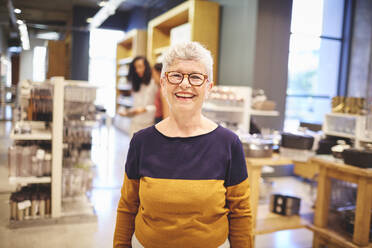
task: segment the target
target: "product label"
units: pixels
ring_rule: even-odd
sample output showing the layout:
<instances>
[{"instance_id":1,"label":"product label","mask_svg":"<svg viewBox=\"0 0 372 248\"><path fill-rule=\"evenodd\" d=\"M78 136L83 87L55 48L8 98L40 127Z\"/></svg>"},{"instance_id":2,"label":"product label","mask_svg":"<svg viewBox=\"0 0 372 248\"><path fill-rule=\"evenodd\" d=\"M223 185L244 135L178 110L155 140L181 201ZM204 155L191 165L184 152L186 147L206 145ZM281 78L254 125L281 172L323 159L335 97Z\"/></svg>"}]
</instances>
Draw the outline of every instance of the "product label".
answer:
<instances>
[{"instance_id":1,"label":"product label","mask_svg":"<svg viewBox=\"0 0 372 248\"><path fill-rule=\"evenodd\" d=\"M26 201L19 202L17 205L19 210L22 210L27 208L31 206L31 201L29 200L24 200Z\"/></svg>"}]
</instances>

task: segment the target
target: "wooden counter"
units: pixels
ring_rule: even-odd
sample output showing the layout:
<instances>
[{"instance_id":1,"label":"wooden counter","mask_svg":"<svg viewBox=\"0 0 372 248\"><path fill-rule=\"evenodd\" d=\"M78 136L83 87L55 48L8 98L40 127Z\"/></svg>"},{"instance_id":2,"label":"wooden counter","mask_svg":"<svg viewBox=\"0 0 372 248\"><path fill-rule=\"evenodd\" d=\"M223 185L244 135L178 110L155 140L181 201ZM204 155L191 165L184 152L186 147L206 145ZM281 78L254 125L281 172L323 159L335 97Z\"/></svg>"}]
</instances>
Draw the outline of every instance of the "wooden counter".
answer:
<instances>
[{"instance_id":1,"label":"wooden counter","mask_svg":"<svg viewBox=\"0 0 372 248\"><path fill-rule=\"evenodd\" d=\"M372 247L371 243L369 243L369 234L371 217L372 199L372 169L365 169L335 161L334 159L330 159L319 157L314 157L309 161L319 166L318 188L314 226L310 226L314 233L313 247L317 248L326 241L343 247ZM357 184L356 214L355 215L355 226L352 240L349 240L341 235L328 230L328 220L331 191L331 178L333 178Z\"/></svg>"},{"instance_id":2,"label":"wooden counter","mask_svg":"<svg viewBox=\"0 0 372 248\"><path fill-rule=\"evenodd\" d=\"M297 215L291 216L282 216L278 214L270 213L268 205L259 205L259 190L260 186L261 170L263 166L283 166L293 164L292 160L285 158L281 157L275 153L271 158L250 158L246 157L246 160L248 172L248 178L251 190L250 199L251 206L252 210L253 222L253 235L264 234L284 230L300 228L306 227L310 222L313 216L301 216Z\"/></svg>"}]
</instances>

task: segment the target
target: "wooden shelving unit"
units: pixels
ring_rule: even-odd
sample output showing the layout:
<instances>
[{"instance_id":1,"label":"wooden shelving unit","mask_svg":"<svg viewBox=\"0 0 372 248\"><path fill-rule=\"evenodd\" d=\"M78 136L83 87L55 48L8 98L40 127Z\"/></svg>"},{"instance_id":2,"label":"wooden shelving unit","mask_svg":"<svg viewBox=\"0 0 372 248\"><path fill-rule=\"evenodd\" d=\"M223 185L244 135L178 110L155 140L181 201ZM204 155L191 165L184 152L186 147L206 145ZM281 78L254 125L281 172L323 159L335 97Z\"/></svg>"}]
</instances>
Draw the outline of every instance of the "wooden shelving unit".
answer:
<instances>
[{"instance_id":1,"label":"wooden shelving unit","mask_svg":"<svg viewBox=\"0 0 372 248\"><path fill-rule=\"evenodd\" d=\"M314 225L309 225L310 229L314 231L314 236L313 247L315 248L322 247L322 245L336 245L342 247L354 248L359 247L372 247L372 244L369 240L370 226L372 203L372 170L349 165L339 162L335 162L328 159L314 157L310 161L319 166L318 188L317 192L316 209L314 219ZM352 237L348 237L342 233L331 230L329 230L329 217L331 214L329 211L332 187L331 182L331 178L357 184L356 209L355 207L354 231Z\"/></svg>"},{"instance_id":2,"label":"wooden shelving unit","mask_svg":"<svg viewBox=\"0 0 372 248\"><path fill-rule=\"evenodd\" d=\"M151 20L148 24L148 33L147 58L152 65L156 63L158 58L171 45L171 30L181 25L190 24L190 34L186 35L190 37L190 40L199 42L211 51L214 60L213 71L213 80L215 84L218 81L217 76L219 37L219 23L220 15L219 4L215 2L193 0L189 0L175 7L163 14ZM163 114L165 118L169 113L167 102L163 98Z\"/></svg>"},{"instance_id":3,"label":"wooden shelving unit","mask_svg":"<svg viewBox=\"0 0 372 248\"><path fill-rule=\"evenodd\" d=\"M147 34L146 30L136 30L136 29L127 33L124 39L118 42L117 47L117 65L116 96L116 113L120 106L127 107L127 105L121 103L130 101L131 87L129 83L126 79L129 69L129 65L136 56L146 56ZM115 117L115 125L124 131L129 131L130 119L126 117L123 117L117 114ZM121 100L124 97L129 98L125 101Z\"/></svg>"}]
</instances>

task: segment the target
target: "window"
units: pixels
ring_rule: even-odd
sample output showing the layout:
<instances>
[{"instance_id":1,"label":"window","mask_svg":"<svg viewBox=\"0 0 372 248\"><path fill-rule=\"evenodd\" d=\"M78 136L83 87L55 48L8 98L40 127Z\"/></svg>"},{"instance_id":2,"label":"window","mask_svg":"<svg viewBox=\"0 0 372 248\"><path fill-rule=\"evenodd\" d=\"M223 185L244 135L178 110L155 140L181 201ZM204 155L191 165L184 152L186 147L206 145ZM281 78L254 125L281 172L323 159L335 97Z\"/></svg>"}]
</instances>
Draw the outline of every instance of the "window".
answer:
<instances>
[{"instance_id":1,"label":"window","mask_svg":"<svg viewBox=\"0 0 372 248\"><path fill-rule=\"evenodd\" d=\"M331 112L331 98L337 94L339 85L339 79L340 63L343 39L344 1L340 0L293 0L290 43L289 54L287 95L286 100L286 111L285 130L293 126L293 123L305 122L321 124L325 114Z\"/></svg>"},{"instance_id":2,"label":"window","mask_svg":"<svg viewBox=\"0 0 372 248\"><path fill-rule=\"evenodd\" d=\"M40 82L45 81L46 75L46 47L41 46L37 46L34 48L33 59L33 81L38 82Z\"/></svg>"},{"instance_id":3,"label":"window","mask_svg":"<svg viewBox=\"0 0 372 248\"><path fill-rule=\"evenodd\" d=\"M124 38L124 32L120 31L103 29L93 29L90 34L90 41L89 54L90 58L89 71L89 81L94 84L99 86L96 97L96 104L103 106L106 110L106 112L109 116L113 117L115 113L116 75L116 46L118 41Z\"/></svg>"}]
</instances>

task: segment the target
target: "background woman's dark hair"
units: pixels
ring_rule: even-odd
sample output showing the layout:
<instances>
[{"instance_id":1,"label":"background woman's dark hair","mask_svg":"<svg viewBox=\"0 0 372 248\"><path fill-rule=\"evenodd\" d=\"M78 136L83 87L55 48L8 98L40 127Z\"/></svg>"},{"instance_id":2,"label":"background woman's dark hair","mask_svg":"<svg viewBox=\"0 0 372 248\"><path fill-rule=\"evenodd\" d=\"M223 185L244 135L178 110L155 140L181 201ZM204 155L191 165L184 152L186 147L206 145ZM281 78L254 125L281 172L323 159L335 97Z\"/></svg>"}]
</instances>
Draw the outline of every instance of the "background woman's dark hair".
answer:
<instances>
[{"instance_id":1,"label":"background woman's dark hair","mask_svg":"<svg viewBox=\"0 0 372 248\"><path fill-rule=\"evenodd\" d=\"M153 66L154 68L154 69L160 73L161 73L162 67L162 63L157 63Z\"/></svg>"},{"instance_id":2,"label":"background woman's dark hair","mask_svg":"<svg viewBox=\"0 0 372 248\"><path fill-rule=\"evenodd\" d=\"M134 92L138 92L140 88L141 84L149 85L151 78L151 68L148 61L147 60L144 56L138 56L133 59L129 66L129 70L127 78L131 83L132 85L132 89ZM141 60L141 58L144 62L145 68L145 70L144 74L142 78L137 75L136 70L134 65L137 60Z\"/></svg>"}]
</instances>

